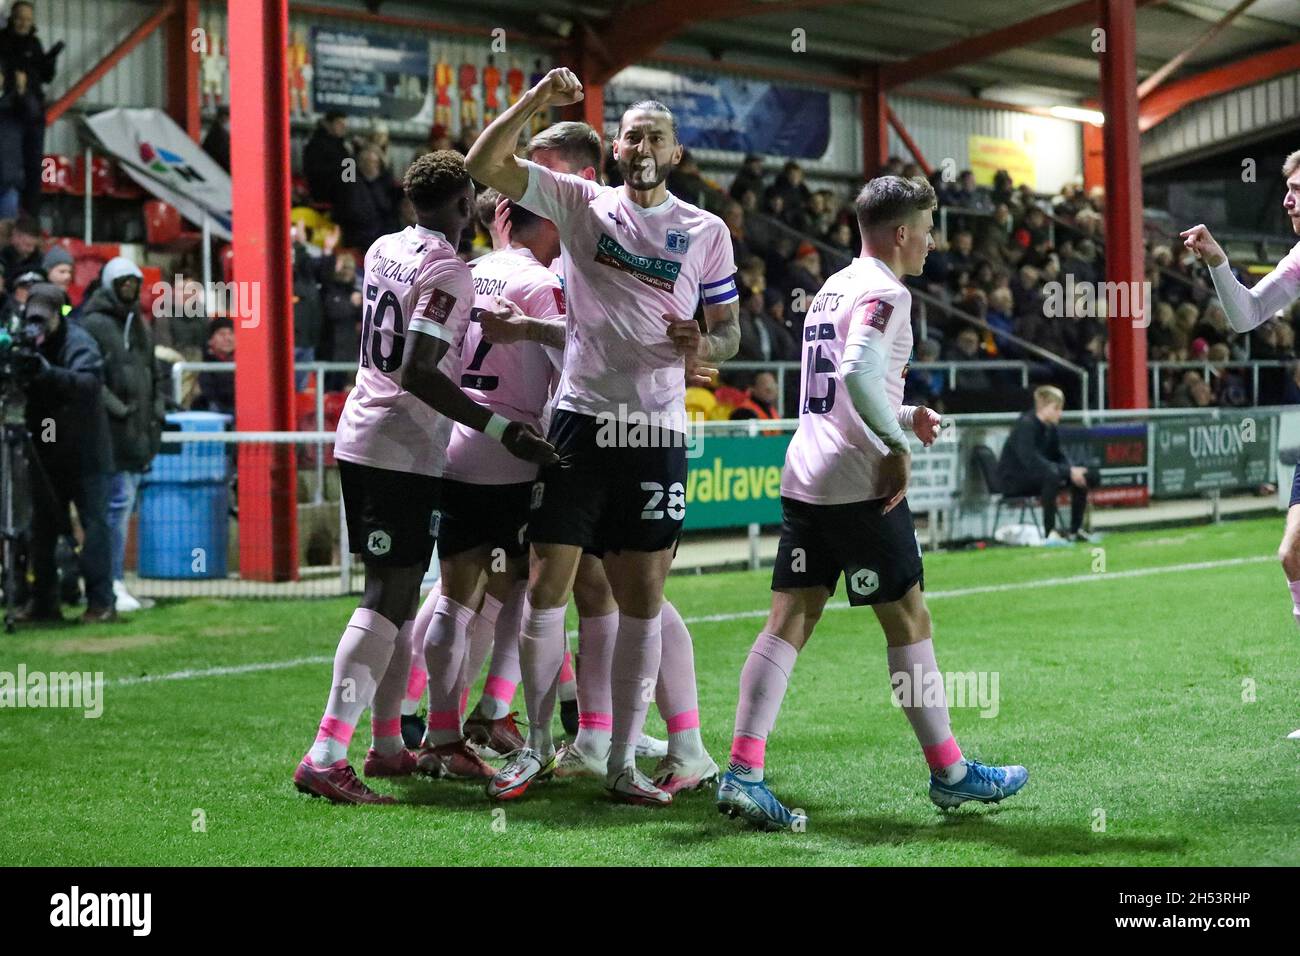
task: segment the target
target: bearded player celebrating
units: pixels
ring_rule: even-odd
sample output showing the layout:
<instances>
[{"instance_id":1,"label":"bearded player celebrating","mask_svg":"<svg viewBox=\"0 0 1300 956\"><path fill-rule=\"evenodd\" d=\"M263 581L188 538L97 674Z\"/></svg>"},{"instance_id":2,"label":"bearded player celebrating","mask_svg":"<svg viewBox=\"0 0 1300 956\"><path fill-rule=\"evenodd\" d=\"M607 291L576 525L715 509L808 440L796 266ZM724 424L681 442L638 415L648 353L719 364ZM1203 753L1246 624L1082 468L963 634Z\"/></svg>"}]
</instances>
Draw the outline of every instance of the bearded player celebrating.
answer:
<instances>
[{"instance_id":1,"label":"bearded player celebrating","mask_svg":"<svg viewBox=\"0 0 1300 956\"><path fill-rule=\"evenodd\" d=\"M808 641L841 573L845 576L850 606L872 606L885 634L891 682L931 770L930 799L943 809L971 800L994 803L1017 792L1028 780L1024 767L989 767L964 757L953 736L932 643L930 617L924 601L922 562L905 496L910 474L910 452L903 428L911 429L927 446L935 439L941 419L930 409L900 405L912 342L910 294L900 277L920 274L930 247L935 192L925 180L883 176L869 182L855 201L864 255L828 279L810 305L805 322L800 424L788 448L781 484L783 524L773 576L771 611L743 667L730 763L716 794L719 810L769 829L798 828L807 818L784 807L764 781L766 741L774 725L797 656Z\"/></svg>"},{"instance_id":2,"label":"bearded player celebrating","mask_svg":"<svg viewBox=\"0 0 1300 956\"><path fill-rule=\"evenodd\" d=\"M536 110L580 102L582 86L570 69L555 69L484 131L466 158L472 176L556 224L562 240L570 333L550 432L562 461L540 471L530 514L531 563L521 651L522 672L530 726L528 745L488 786L489 796L507 800L554 772L555 754L550 730L556 683L565 652L564 613L584 547L600 549L619 612L612 662L612 726L605 787L616 800L662 806L673 798L635 769L635 751L660 665L663 588L685 514L686 430L684 399L687 365L716 364L734 355L739 343L738 302L729 234L719 218L672 197L663 183L682 155L671 112L655 101L636 104L623 115L613 153L624 175L624 186L616 190L520 160L513 154L520 134ZM702 300L707 334L690 317Z\"/></svg>"},{"instance_id":3,"label":"bearded player celebrating","mask_svg":"<svg viewBox=\"0 0 1300 956\"><path fill-rule=\"evenodd\" d=\"M1186 247L1207 264L1216 291L1233 329L1238 332L1249 332L1300 298L1300 243L1296 244L1274 269L1249 290L1234 277L1224 251L1202 223L1181 233ZM1296 466L1284 533L1278 553L1293 600L1293 615L1300 625L1300 465ZM1300 236L1300 149L1286 157L1282 171L1285 178L1284 211L1290 220L1293 233ZM1293 739L1300 739L1300 729L1288 735Z\"/></svg>"}]
</instances>

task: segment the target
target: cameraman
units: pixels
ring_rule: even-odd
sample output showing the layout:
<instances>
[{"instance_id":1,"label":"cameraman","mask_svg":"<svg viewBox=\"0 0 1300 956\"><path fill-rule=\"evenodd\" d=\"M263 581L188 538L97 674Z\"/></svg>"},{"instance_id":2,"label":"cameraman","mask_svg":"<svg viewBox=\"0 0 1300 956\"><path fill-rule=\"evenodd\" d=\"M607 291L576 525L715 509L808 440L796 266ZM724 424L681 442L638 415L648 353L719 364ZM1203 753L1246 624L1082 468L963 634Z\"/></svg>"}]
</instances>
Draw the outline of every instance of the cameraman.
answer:
<instances>
[{"instance_id":1,"label":"cameraman","mask_svg":"<svg viewBox=\"0 0 1300 956\"><path fill-rule=\"evenodd\" d=\"M32 465L33 512L31 562L35 580L32 601L17 614L20 621L61 621L55 555L58 538L69 531L68 503L75 503L84 538L79 558L87 592L87 608L83 620L89 623L116 621L111 577L108 496L112 465L112 453L103 398L103 361L92 335L62 318L67 299L61 288L42 282L31 289L24 307L24 323L34 329L38 354L32 362L35 372L27 387L26 423L36 455Z\"/></svg>"}]
</instances>

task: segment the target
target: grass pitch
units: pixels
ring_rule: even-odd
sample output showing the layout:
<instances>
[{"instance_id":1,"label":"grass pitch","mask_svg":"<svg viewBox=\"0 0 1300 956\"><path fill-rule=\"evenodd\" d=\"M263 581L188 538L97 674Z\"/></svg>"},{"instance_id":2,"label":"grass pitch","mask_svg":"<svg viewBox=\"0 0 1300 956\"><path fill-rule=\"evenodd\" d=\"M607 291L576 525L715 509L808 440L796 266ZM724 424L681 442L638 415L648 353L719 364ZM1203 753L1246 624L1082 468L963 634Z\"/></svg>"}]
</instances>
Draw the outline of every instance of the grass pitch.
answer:
<instances>
[{"instance_id":1,"label":"grass pitch","mask_svg":"<svg viewBox=\"0 0 1300 956\"><path fill-rule=\"evenodd\" d=\"M333 649L354 601L190 601L166 604L114 626L28 630L0 640L0 671L103 671L106 684L101 718L61 709L0 709L0 862L12 865L1015 865L1300 864L1300 832L1296 828L1298 743L1284 738L1299 725L1300 643L1274 553L1282 521L1271 519L1170 531L1110 535L1098 548L985 551L926 556L927 579L940 668L997 675L997 708L953 709L954 733L966 753L991 763L1022 762L1032 775L1024 792L996 808L972 807L941 815L926 798L927 771L904 716L891 704L882 636L871 612L830 609L797 666L768 753L770 783L786 803L811 815L807 833L756 834L717 814L709 793L684 794L665 811L610 804L595 781L541 784L523 800L497 807L474 785L438 781L375 787L401 796L394 807L338 807L297 794L289 777L313 735L326 694ZM768 575L762 572L672 578L667 589L694 635L705 742L720 764L727 755L741 666L767 607ZM365 717L351 751L358 769L369 736ZM650 732L664 733L652 709Z\"/></svg>"}]
</instances>

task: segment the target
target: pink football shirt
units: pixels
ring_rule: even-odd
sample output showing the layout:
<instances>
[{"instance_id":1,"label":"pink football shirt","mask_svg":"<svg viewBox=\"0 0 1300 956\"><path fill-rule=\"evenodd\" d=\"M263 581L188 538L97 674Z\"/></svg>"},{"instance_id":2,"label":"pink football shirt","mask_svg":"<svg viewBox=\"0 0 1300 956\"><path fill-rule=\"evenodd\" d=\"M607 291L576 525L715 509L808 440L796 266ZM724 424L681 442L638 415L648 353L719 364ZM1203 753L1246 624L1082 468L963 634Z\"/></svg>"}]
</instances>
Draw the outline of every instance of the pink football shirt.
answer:
<instances>
[{"instance_id":1,"label":"pink football shirt","mask_svg":"<svg viewBox=\"0 0 1300 956\"><path fill-rule=\"evenodd\" d=\"M813 504L841 504L884 497L877 474L888 449L866 425L854 407L839 372L845 346L851 330L864 325L870 338L882 338L887 359L885 386L890 404L896 412L903 401L904 380L913 342L910 292L883 262L873 258L856 258L849 266L832 275L812 301L804 321L800 415L798 427L788 447L781 488L782 495Z\"/></svg>"},{"instance_id":2,"label":"pink football shirt","mask_svg":"<svg viewBox=\"0 0 1300 956\"><path fill-rule=\"evenodd\" d=\"M684 361L667 338L664 314L691 319L698 304L721 304L738 299L730 234L720 218L672 196L650 210L631 203L623 189L608 187L524 161L530 179L520 205L554 222L561 236L564 285L570 316L563 372L556 399L556 407L591 416L610 415L686 432Z\"/></svg>"},{"instance_id":3,"label":"pink football shirt","mask_svg":"<svg viewBox=\"0 0 1300 956\"><path fill-rule=\"evenodd\" d=\"M533 341L496 346L483 338L481 326L472 312L461 351L459 384L469 397L509 419L526 422L538 428L558 369L545 347ZM512 302L527 315L541 320L565 317L564 295L559 278L536 260L527 248L513 247L483 256L472 264L476 309L495 309L495 295ZM499 441L458 423L453 423L444 476L476 484L508 484L534 481L538 466L512 456Z\"/></svg>"},{"instance_id":4,"label":"pink football shirt","mask_svg":"<svg viewBox=\"0 0 1300 956\"><path fill-rule=\"evenodd\" d=\"M441 233L417 225L377 239L364 258L363 322L356 384L347 399L337 429L335 455L342 460L392 470L440 477L443 471L452 422L400 386L402 370L412 352L411 334L429 334L450 344L437 368L455 381L460 362L460 343L469 320L474 291L470 271Z\"/></svg>"}]
</instances>

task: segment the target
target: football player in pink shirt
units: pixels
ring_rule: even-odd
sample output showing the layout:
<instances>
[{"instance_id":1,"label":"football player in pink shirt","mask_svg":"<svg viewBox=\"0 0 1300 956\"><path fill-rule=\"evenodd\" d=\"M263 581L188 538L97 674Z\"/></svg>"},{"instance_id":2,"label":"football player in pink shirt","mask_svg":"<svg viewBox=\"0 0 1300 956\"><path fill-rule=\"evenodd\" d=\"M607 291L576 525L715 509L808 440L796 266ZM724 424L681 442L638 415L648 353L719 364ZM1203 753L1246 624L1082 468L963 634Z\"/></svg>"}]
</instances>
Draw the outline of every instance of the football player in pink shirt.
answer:
<instances>
[{"instance_id":1,"label":"football player in pink shirt","mask_svg":"<svg viewBox=\"0 0 1300 956\"><path fill-rule=\"evenodd\" d=\"M557 753L556 777L605 777L612 728L611 659L618 626L618 609L598 550L589 546L583 550L572 589L578 617L580 667L575 682L567 647L557 692L564 729L573 738ZM666 598L661 609L662 654L654 698L669 728L669 742L641 733L635 748L636 757L660 757L651 779L669 795L715 781L719 769L702 745L692 643L689 631L676 608ZM585 122L558 122L532 138L526 148L526 158L553 171L596 182L603 157L599 134ZM482 323L489 340L509 342L527 338L563 347L566 326L561 322L544 322L528 317L487 315ZM566 707L566 691L576 682L572 710ZM552 267L563 267L558 258Z\"/></svg>"},{"instance_id":2,"label":"football player in pink shirt","mask_svg":"<svg viewBox=\"0 0 1300 956\"><path fill-rule=\"evenodd\" d=\"M336 650L332 685L316 740L294 773L298 790L344 803L390 803L392 798L376 794L360 781L347 759L347 750L358 719L374 698L373 744L363 768L368 776L405 776L415 771L415 758L402 744L399 714L410 658L411 625L422 579L436 541L440 483L452 421L462 423L500 442L516 457L540 463L555 460L554 450L528 423L511 420L472 401L448 375L459 368L459 346L469 315L474 291L468 267L455 255L461 232L472 216L473 186L461 156L453 151L437 151L418 158L405 173L404 190L416 213L417 225L378 239L365 256L364 310L357 380L341 415L335 447L350 543L366 564L365 593Z\"/></svg>"},{"instance_id":3,"label":"football player in pink shirt","mask_svg":"<svg viewBox=\"0 0 1300 956\"><path fill-rule=\"evenodd\" d=\"M1186 247L1208 266L1213 284L1232 328L1238 332L1249 332L1300 299L1300 243L1296 244L1273 270L1248 289L1232 274L1226 255L1204 224L1198 224L1181 233ZM1283 538L1279 546L1278 554L1293 601L1293 616L1300 625L1300 465L1296 465ZM1283 205L1294 234L1300 235L1300 149L1286 156L1282 171L1285 181ZM1289 734L1289 739L1300 739L1300 729Z\"/></svg>"},{"instance_id":4,"label":"football player in pink shirt","mask_svg":"<svg viewBox=\"0 0 1300 956\"><path fill-rule=\"evenodd\" d=\"M517 644L527 567L526 527L537 465L517 459L479 431L458 424L453 426L442 486L442 518L438 543L442 586L423 640L430 698L425 740L416 757L433 769L443 765L451 777L490 779L496 771L463 744L461 713L469 682L476 678L488 648L497 644L499 656ZM478 319L502 306L541 321L564 321L564 297L559 278L546 267L559 253L559 235L551 223L516 205L506 212L511 237L509 243L472 263L475 305L461 351L460 385L470 397L501 414L539 427L562 356L528 340L506 345L487 340ZM509 676L490 675L475 716L465 722L465 733L476 743L501 755L518 749L524 744L507 709L516 689ZM469 633L476 624L475 641Z\"/></svg>"},{"instance_id":5,"label":"football player in pink shirt","mask_svg":"<svg viewBox=\"0 0 1300 956\"><path fill-rule=\"evenodd\" d=\"M923 591L923 564L905 496L910 474L910 449L905 428L929 446L937 435L940 417L928 408L901 405L906 369L912 347L911 296L901 277L920 275L931 241L934 190L925 180L883 176L870 181L855 200L864 253L828 279L811 303L804 321L800 423L787 451L781 486L783 523L772 580L773 599L769 616L743 667L730 762L717 791L718 810L768 829L801 829L807 815L785 808L764 780L765 752L797 656L808 641L841 574L845 578L850 606L871 606L885 634L891 684L931 770L930 798L942 808L968 801L996 802L1017 792L1028 780L1024 767L989 767L964 757L951 732L942 674L937 668Z\"/></svg>"},{"instance_id":6,"label":"football player in pink shirt","mask_svg":"<svg viewBox=\"0 0 1300 956\"><path fill-rule=\"evenodd\" d=\"M612 659L612 711L605 787L615 799L660 806L673 798L636 769L635 752L661 661L663 587L685 514L686 430L684 395L689 367L720 362L734 355L739 342L738 303L729 233L720 218L672 197L663 183L683 154L670 110L655 101L636 104L624 114L613 152L626 181L616 190L515 157L518 137L535 111L580 101L582 88L573 72L558 67L485 130L466 159L474 177L555 223L561 235L569 322L564 369L549 430L561 461L540 471L528 523L532 556L520 656L530 723L528 746L488 786L489 795L507 800L554 771L556 757L549 727L565 649L564 612L584 547L600 549L619 613ZM707 333L690 317L702 302Z\"/></svg>"}]
</instances>

